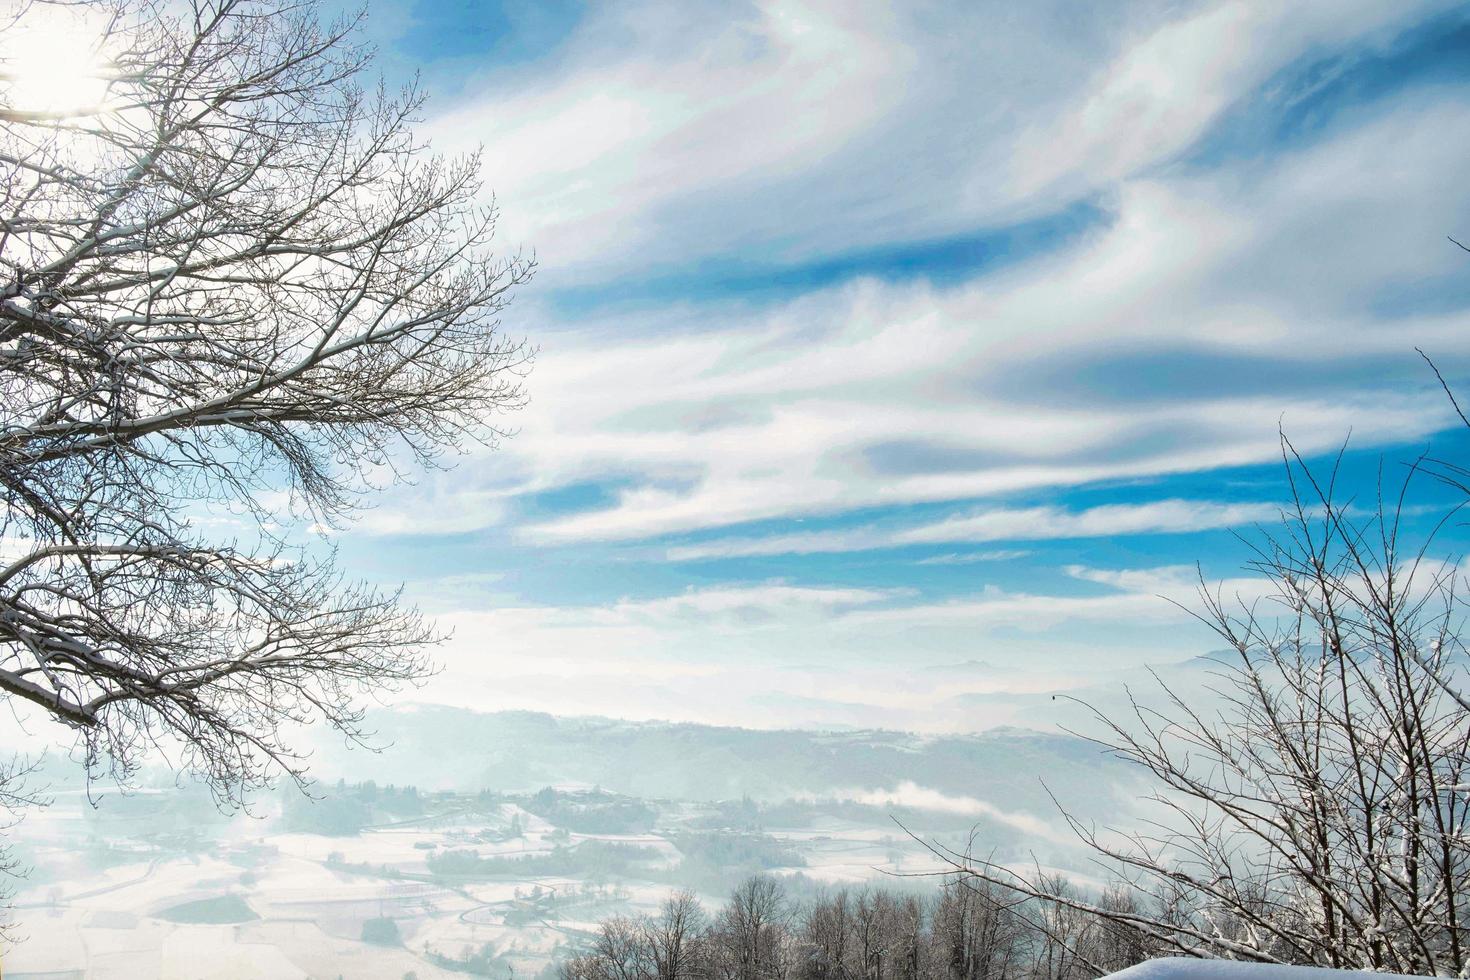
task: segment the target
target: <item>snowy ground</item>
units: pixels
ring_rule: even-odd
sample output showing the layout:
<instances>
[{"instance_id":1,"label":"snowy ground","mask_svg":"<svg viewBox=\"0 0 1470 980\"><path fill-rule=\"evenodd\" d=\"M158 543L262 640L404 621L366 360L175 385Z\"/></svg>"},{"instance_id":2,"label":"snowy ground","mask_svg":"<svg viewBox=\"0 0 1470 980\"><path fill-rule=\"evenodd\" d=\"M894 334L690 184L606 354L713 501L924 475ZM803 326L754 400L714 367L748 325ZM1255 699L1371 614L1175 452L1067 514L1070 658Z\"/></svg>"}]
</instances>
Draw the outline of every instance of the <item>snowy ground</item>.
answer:
<instances>
[{"instance_id":1,"label":"snowy ground","mask_svg":"<svg viewBox=\"0 0 1470 980\"><path fill-rule=\"evenodd\" d=\"M597 835L567 832L511 804L477 819L454 813L379 826L351 837L276 832L268 819L220 824L209 844L190 854L136 841L109 841L109 866L100 869L81 844L96 829L64 801L26 826L35 864L47 873L17 895L17 916L28 939L4 954L5 975L77 971L88 977L306 977L401 978L411 970L420 978L465 976L434 965L427 951L456 956L491 945L501 968L532 978L611 914L653 911L671 891L681 853L671 839L706 810L698 805L667 804L653 833ZM912 871L933 863L917 844L890 828L827 818L794 828L766 827L765 834L796 851L804 864L770 870L836 884L867 882L890 870ZM593 881L559 875L446 880L428 874L427 855L443 850L471 850L486 858L548 855L557 843L572 847L590 839L651 849L643 868L657 881L628 876ZM174 921L182 904L231 898L231 908L245 908L247 920L217 924ZM393 918L403 942L399 947L375 946L362 941L364 921ZM507 841L494 838L514 815L525 835ZM715 893L700 895L712 907L724 897Z\"/></svg>"}]
</instances>

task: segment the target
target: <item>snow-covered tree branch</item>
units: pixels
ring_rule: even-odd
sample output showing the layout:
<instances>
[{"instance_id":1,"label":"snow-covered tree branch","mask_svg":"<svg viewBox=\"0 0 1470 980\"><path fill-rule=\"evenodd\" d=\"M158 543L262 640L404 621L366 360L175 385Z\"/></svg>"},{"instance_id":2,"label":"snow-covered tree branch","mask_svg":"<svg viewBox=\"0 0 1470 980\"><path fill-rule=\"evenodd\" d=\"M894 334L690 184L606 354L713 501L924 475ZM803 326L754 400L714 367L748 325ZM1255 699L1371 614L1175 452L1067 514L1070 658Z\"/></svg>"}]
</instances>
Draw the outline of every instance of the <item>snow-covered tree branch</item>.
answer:
<instances>
[{"instance_id":1,"label":"snow-covered tree branch","mask_svg":"<svg viewBox=\"0 0 1470 980\"><path fill-rule=\"evenodd\" d=\"M1433 539L1410 544L1400 533L1405 498L1344 502L1332 481L1319 482L1285 443L1295 500L1280 529L1257 547L1254 570L1270 584L1265 601L1232 600L1202 587L1200 615L1230 651L1219 655L1213 701L1202 705L1161 684L1155 696L1136 695L1130 718L1097 714L1093 741L1146 771L1159 786L1154 819L1127 832L1098 828L1069 816L1072 829L1136 898L1125 907L1106 907L1074 892L1057 893L1042 876L965 855L949 855L956 866L985 882L1042 902L1116 921L1175 954L1418 974L1462 975L1470 961L1470 843L1466 837L1470 806L1470 711L1466 711L1465 621L1456 565L1430 559Z\"/></svg>"},{"instance_id":2,"label":"snow-covered tree branch","mask_svg":"<svg viewBox=\"0 0 1470 980\"><path fill-rule=\"evenodd\" d=\"M371 54L355 41L352 21L323 25L310 2L121 0L112 4L27 4L6 22L0 48L21 44L32 20L66 17L95 58L101 84L97 104L60 113L23 103L22 88L0 72L0 535L0 692L41 707L77 731L92 770L127 777L145 752L160 747L230 800L280 770L300 778L303 763L279 734L286 723L324 720L350 737L361 736L361 695L419 679L430 667L421 650L435 634L394 595L344 581L325 551L291 542L293 529L345 519L367 489L469 442L496 439L495 415L519 405L528 348L500 331L498 316L531 264L491 253L495 211L479 204L478 160L432 156L409 129L422 100L414 89L391 94L365 77Z\"/></svg>"}]
</instances>

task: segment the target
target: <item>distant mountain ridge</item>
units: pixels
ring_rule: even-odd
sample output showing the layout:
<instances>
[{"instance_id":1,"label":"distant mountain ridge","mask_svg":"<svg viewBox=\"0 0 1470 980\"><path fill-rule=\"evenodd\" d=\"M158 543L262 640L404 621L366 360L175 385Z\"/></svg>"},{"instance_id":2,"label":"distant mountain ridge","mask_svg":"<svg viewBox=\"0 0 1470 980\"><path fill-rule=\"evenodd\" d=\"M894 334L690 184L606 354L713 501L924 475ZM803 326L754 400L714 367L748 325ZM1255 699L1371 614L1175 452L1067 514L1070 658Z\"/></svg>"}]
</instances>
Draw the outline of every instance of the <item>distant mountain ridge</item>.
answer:
<instances>
[{"instance_id":1,"label":"distant mountain ridge","mask_svg":"<svg viewBox=\"0 0 1470 980\"><path fill-rule=\"evenodd\" d=\"M986 800L1007 808L1051 812L1053 808L1041 778L1065 796L1082 787L1091 795L1109 795L1129 782L1127 768L1076 736L1006 728L970 735L925 735L888 731L763 730L665 722L635 722L593 717L562 717L527 711L478 712L446 706L415 704L388 708L372 715L380 740L393 743L381 753L347 752L339 745L322 745L312 763L320 778L374 779L381 783L413 784L423 788L529 790L552 784L581 783L645 798L715 800L747 797L770 802L796 797L845 797L855 791L888 790L910 783L950 797Z\"/></svg>"}]
</instances>

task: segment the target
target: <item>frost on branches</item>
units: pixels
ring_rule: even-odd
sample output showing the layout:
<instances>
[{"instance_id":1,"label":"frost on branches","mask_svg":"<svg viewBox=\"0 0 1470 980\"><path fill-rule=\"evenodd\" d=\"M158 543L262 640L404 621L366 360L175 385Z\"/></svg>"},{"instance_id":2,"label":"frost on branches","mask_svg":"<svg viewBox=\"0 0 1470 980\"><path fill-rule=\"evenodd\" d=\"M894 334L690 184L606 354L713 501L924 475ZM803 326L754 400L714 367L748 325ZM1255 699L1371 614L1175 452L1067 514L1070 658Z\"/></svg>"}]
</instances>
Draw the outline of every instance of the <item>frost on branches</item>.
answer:
<instances>
[{"instance_id":1,"label":"frost on branches","mask_svg":"<svg viewBox=\"0 0 1470 980\"><path fill-rule=\"evenodd\" d=\"M408 128L421 100L414 90L389 94L366 77L370 54L354 40L353 23L320 24L309 3L128 1L111 4L25 4L0 26L0 166L4 173L0 233L0 692L43 709L75 730L93 773L128 777L145 751L160 749L179 767L204 775L225 802L280 771L300 778L302 761L279 736L283 724L319 720L359 737L362 696L423 677L431 630L393 595L342 580L325 548L290 540L308 523L341 520L372 485L472 440L494 440L493 415L518 405L527 349L498 330L498 315L531 266L490 254L494 212L478 204L477 159L446 160L427 153ZM36 89L11 69L28 39L61 29L94 54L97 103L59 108L25 101Z\"/></svg>"},{"instance_id":2,"label":"frost on branches","mask_svg":"<svg viewBox=\"0 0 1470 980\"><path fill-rule=\"evenodd\" d=\"M1465 823L1470 806L1470 707L1467 703L1465 627L1457 566L1430 557L1434 541L1406 541L1400 531L1403 496L1372 509L1338 502L1330 483L1318 483L1286 444L1295 501L1278 532L1258 542L1253 568L1264 584L1261 597L1227 597L1203 587L1198 615L1224 640L1210 703L1191 703L1162 684L1154 695L1134 697L1131 718L1098 717L1093 741L1145 770L1159 787L1153 802L1162 816L1135 830L1100 829L1069 818L1073 829L1117 879L1113 889L1128 899L1105 906L1047 887L1047 880L960 853L947 855L960 870L1033 899L1105 918L1134 932L1157 955L1178 955L1433 975L1464 975L1470 963L1470 859ZM1441 465L1439 476L1456 480L1456 469Z\"/></svg>"}]
</instances>

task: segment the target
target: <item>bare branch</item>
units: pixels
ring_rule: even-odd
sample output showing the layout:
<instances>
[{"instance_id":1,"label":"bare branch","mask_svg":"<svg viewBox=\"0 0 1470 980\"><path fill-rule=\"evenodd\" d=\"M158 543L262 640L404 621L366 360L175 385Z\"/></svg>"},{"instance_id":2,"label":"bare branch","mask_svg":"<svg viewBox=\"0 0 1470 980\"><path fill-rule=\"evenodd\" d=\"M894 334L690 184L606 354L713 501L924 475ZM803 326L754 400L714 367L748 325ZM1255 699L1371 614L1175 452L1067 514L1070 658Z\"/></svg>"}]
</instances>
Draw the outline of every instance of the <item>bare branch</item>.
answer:
<instances>
[{"instance_id":1,"label":"bare branch","mask_svg":"<svg viewBox=\"0 0 1470 980\"><path fill-rule=\"evenodd\" d=\"M84 112L19 102L31 88L0 67L0 396L0 690L72 727L91 775L127 781L148 753L162 748L230 805L276 775L305 779L304 759L281 738L287 726L319 720L360 742L366 700L424 678L433 667L424 652L439 636L396 595L343 580L326 546L289 543L307 521L343 522L376 485L469 444L496 442L498 414L519 407L531 351L499 330L499 316L533 263L492 251L496 213L479 202L478 159L435 157L411 133L422 95L364 83L370 56L349 20L323 25L312 2L115 0L63 9L101 59L106 97ZM34 3L4 27L17 31L64 8Z\"/></svg>"}]
</instances>

